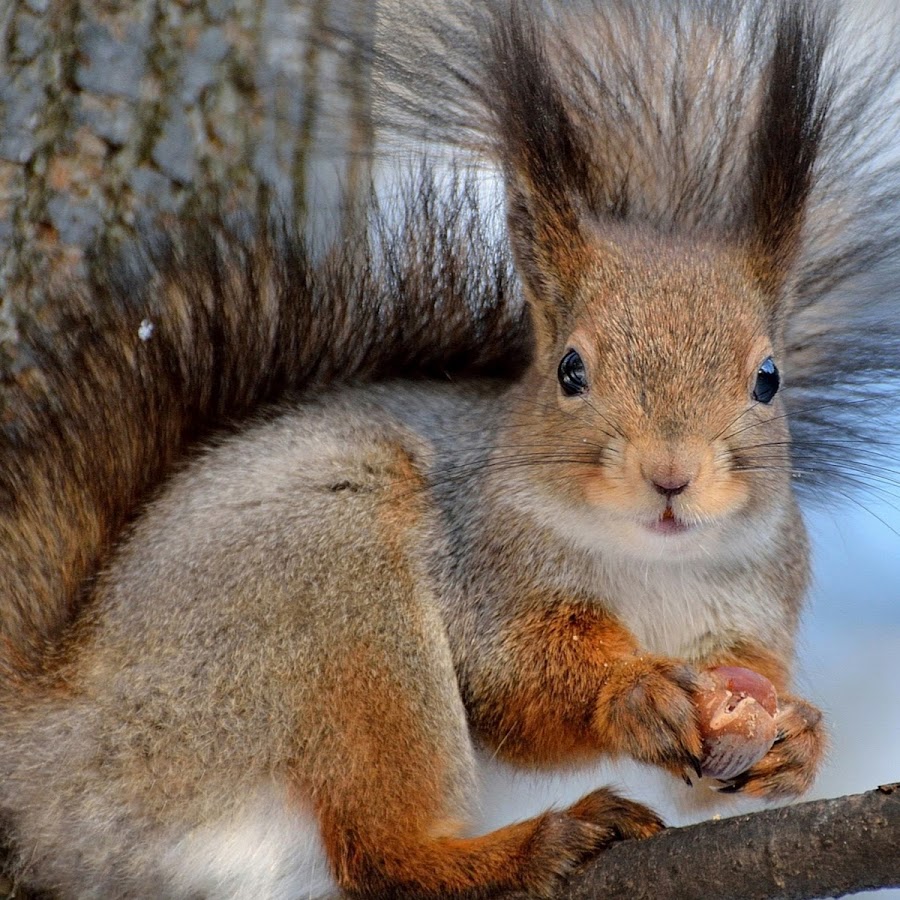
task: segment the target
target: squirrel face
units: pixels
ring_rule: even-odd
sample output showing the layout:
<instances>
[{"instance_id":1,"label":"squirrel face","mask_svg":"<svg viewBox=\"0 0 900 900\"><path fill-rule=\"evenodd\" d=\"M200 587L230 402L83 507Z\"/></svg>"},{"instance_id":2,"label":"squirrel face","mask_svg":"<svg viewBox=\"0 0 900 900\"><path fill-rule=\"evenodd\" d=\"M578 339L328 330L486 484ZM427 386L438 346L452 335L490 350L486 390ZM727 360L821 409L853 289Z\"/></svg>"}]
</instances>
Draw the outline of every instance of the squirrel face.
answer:
<instances>
[{"instance_id":1,"label":"squirrel face","mask_svg":"<svg viewBox=\"0 0 900 900\"><path fill-rule=\"evenodd\" d=\"M780 396L779 337L770 302L738 255L710 244L662 244L657 236L653 244L632 240L615 246L605 243L577 281L567 317L540 343L528 393L534 398L530 410L544 446L555 446L563 462L546 482L547 489L582 513L574 526L583 533L578 537L645 559L701 557L715 548L719 559L731 544L740 555L771 532L773 511L784 509L789 486L788 429Z\"/></svg>"}]
</instances>

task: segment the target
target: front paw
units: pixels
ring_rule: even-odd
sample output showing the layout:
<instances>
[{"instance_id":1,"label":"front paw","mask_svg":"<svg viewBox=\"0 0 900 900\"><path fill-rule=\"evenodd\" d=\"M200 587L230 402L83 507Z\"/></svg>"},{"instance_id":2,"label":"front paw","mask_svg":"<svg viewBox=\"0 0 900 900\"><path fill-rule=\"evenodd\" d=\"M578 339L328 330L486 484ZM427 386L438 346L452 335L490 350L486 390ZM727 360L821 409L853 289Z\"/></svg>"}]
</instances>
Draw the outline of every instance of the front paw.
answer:
<instances>
[{"instance_id":1,"label":"front paw","mask_svg":"<svg viewBox=\"0 0 900 900\"><path fill-rule=\"evenodd\" d=\"M618 660L610 665L595 704L593 726L603 749L629 755L637 760L659 766L682 778L700 774L702 747L696 699L699 673L692 667L674 660L649 656L637 656Z\"/></svg>"},{"instance_id":2,"label":"front paw","mask_svg":"<svg viewBox=\"0 0 900 900\"><path fill-rule=\"evenodd\" d=\"M766 756L746 772L726 782L720 790L724 793L741 793L768 799L790 798L804 793L812 786L825 754L827 742L821 711L800 698L786 697L781 700L776 717L777 735L775 743Z\"/></svg>"}]
</instances>

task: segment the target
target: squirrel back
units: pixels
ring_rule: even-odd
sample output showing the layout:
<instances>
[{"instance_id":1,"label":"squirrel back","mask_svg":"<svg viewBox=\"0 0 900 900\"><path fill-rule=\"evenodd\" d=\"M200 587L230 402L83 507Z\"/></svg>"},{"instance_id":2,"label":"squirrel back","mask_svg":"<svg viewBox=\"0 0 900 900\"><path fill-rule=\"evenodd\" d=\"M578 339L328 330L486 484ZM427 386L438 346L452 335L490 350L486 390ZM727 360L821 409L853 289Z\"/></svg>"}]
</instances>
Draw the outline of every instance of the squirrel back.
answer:
<instances>
[{"instance_id":1,"label":"squirrel back","mask_svg":"<svg viewBox=\"0 0 900 900\"><path fill-rule=\"evenodd\" d=\"M369 197L322 248L314 235L275 217L256 226L227 224L215 212L144 241L125 258L95 257L87 285L57 292L55 325L25 320L20 327L23 352L33 367L5 390L0 451L0 565L7 574L0 595L0 684L24 686L45 664L115 542L157 486L182 466L196 448L218 431L237 430L242 420L266 415L266 408L316 387L396 376L445 378L461 373L503 377L520 370L528 357L528 331L505 254L476 205L472 186L461 181L442 195L423 169L389 202Z\"/></svg>"}]
</instances>

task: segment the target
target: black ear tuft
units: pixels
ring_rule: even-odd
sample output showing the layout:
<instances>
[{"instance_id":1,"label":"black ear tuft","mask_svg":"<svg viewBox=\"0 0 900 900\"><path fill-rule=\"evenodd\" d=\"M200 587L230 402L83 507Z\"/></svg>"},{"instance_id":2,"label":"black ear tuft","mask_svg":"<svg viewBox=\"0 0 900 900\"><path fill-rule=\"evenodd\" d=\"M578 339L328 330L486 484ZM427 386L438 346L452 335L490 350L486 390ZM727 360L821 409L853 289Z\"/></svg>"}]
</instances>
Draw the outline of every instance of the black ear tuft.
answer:
<instances>
[{"instance_id":1,"label":"black ear tuft","mask_svg":"<svg viewBox=\"0 0 900 900\"><path fill-rule=\"evenodd\" d=\"M517 1L501 5L494 17L487 76L491 86L487 98L497 130L500 155L509 177L525 180L530 190L560 210L570 204L574 195L583 194L589 183L589 155L579 139L576 128L566 108L564 90L557 80L556 67L549 61L540 22Z\"/></svg>"},{"instance_id":2,"label":"black ear tuft","mask_svg":"<svg viewBox=\"0 0 900 900\"><path fill-rule=\"evenodd\" d=\"M822 12L803 0L783 5L775 29L775 39L766 77L758 127L751 147L749 173L750 201L749 227L754 245L763 255L766 287L777 293L797 255L807 202L813 185L816 161L821 147L833 90L825 82L823 63L832 28Z\"/></svg>"},{"instance_id":3,"label":"black ear tuft","mask_svg":"<svg viewBox=\"0 0 900 900\"><path fill-rule=\"evenodd\" d=\"M498 4L493 10L485 71L484 100L495 131L495 150L504 172L510 240L540 334L553 335L575 280L583 270L583 219L591 174L589 153L568 108L565 90L549 57L545 29L548 24L516 0Z\"/></svg>"}]
</instances>

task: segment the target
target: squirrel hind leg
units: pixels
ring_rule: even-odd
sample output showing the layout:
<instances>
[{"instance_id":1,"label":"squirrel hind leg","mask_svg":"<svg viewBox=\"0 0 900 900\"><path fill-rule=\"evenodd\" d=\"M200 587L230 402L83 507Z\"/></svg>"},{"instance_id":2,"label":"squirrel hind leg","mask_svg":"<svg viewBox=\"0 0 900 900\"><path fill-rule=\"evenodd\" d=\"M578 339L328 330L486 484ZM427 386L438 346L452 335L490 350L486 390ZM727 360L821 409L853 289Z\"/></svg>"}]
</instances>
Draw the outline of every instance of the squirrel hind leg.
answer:
<instances>
[{"instance_id":1,"label":"squirrel hind leg","mask_svg":"<svg viewBox=\"0 0 900 900\"><path fill-rule=\"evenodd\" d=\"M355 896L482 896L489 891L524 890L538 896L548 896L573 869L620 839L650 837L664 826L653 812L606 789L595 791L566 809L554 811L475 837L464 836L465 792L471 777L472 753L467 726L453 714L442 686L421 681L417 695L392 688L397 669L381 674L373 660L355 660L353 670L366 670L366 692L354 691L355 702L343 691L338 741L352 749L353 765L324 767L310 784L307 771L304 793L313 798L323 846L339 886Z\"/></svg>"},{"instance_id":2,"label":"squirrel hind leg","mask_svg":"<svg viewBox=\"0 0 900 900\"><path fill-rule=\"evenodd\" d=\"M474 837L435 833L426 821L411 829L402 817L409 813L398 809L392 830L366 833L366 842L357 841L363 826L370 826L372 821L358 825L342 820L324 805L320 811L325 846L343 889L369 896L398 896L398 891L418 897L483 896L485 892L525 891L530 895L550 898L574 869L620 840L649 838L664 828L664 824L648 807L622 798L608 788L600 788L563 810L556 810Z\"/></svg>"},{"instance_id":3,"label":"squirrel hind leg","mask_svg":"<svg viewBox=\"0 0 900 900\"><path fill-rule=\"evenodd\" d=\"M382 832L383 842L371 842L350 844L350 835L357 836L360 830L323 810L322 826L326 850L341 870L339 879L345 889L375 896L396 896L399 890L415 896L483 896L484 892L524 890L531 895L549 897L575 868L619 840L651 837L665 826L651 810L604 788L591 793L568 808L548 812L476 837L429 833L427 828L410 829L399 817L392 833Z\"/></svg>"}]
</instances>

